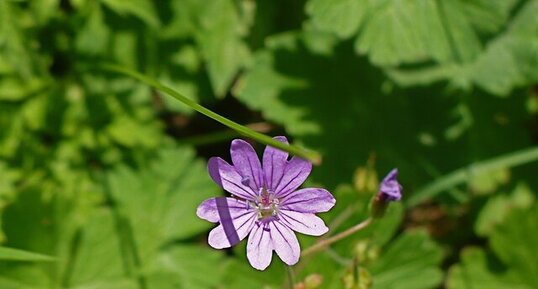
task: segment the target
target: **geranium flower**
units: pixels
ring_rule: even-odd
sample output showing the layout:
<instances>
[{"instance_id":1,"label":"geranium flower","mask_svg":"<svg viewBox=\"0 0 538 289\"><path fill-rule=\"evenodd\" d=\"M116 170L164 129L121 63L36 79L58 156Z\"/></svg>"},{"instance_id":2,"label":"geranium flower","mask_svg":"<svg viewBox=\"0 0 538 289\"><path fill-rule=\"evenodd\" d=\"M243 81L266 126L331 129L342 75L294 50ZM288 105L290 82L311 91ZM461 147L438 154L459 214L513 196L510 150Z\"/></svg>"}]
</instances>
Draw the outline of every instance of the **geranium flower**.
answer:
<instances>
[{"instance_id":1,"label":"geranium flower","mask_svg":"<svg viewBox=\"0 0 538 289\"><path fill-rule=\"evenodd\" d=\"M197 208L197 215L203 219L220 224L209 233L208 240L209 245L217 249L227 248L235 245L248 235L247 257L251 265L258 270L265 270L271 262L273 249L287 265L297 264L300 256L300 247L295 232L316 236L326 233L328 229L321 218L317 217L315 213L326 212L334 206L335 200L331 193L321 188L306 188L297 190L310 174L312 167L311 163L296 156L289 160L286 152L267 146L264 152L262 165L252 146L243 140L232 140L231 153L232 165L217 157L211 158L208 163L209 174L216 183L233 196L231 197L218 197L206 200ZM276 140L287 143L286 137L279 136Z\"/></svg>"}]
</instances>

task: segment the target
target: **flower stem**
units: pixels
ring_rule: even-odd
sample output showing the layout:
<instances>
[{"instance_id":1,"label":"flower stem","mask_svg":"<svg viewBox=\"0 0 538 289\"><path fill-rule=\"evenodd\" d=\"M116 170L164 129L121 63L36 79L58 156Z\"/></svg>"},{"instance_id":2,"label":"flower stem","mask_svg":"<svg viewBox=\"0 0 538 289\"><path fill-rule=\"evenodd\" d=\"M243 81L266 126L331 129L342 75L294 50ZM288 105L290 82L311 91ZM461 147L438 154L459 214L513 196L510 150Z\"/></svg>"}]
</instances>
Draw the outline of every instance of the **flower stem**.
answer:
<instances>
[{"instance_id":1,"label":"flower stem","mask_svg":"<svg viewBox=\"0 0 538 289\"><path fill-rule=\"evenodd\" d=\"M268 136L241 125L218 114L208 109L171 88L160 83L156 80L140 73L114 64L103 64L99 67L103 69L123 74L138 80L154 88L175 98L191 108L224 125L240 133L240 134L253 139L259 142L293 154L308 160L314 164L319 165L321 162L321 156L319 153L312 151L308 151L293 145L289 145L275 140Z\"/></svg>"},{"instance_id":2,"label":"flower stem","mask_svg":"<svg viewBox=\"0 0 538 289\"><path fill-rule=\"evenodd\" d=\"M286 267L288 278L288 285L290 289L293 289L295 285L295 272L293 270L292 266L286 265Z\"/></svg>"},{"instance_id":3,"label":"flower stem","mask_svg":"<svg viewBox=\"0 0 538 289\"><path fill-rule=\"evenodd\" d=\"M301 255L304 256L303 257L321 250L338 241L363 229L371 224L372 219L368 218L362 222L334 236L327 239L322 240L303 251Z\"/></svg>"}]
</instances>

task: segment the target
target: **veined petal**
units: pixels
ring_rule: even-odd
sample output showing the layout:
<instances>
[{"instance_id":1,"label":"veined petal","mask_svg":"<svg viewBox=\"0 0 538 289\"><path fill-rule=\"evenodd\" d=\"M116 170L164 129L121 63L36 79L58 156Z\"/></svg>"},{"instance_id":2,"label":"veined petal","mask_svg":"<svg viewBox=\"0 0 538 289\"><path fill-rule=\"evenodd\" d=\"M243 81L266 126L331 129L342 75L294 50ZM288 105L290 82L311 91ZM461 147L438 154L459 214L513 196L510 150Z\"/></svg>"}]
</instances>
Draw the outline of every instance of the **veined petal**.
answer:
<instances>
[{"instance_id":1,"label":"veined petal","mask_svg":"<svg viewBox=\"0 0 538 289\"><path fill-rule=\"evenodd\" d=\"M269 265L271 261L272 257L272 249L273 251L271 236L270 232L269 223L259 223L254 225L254 227L249 236L247 247L247 257L250 263L255 269L262 270L266 269Z\"/></svg>"},{"instance_id":2,"label":"veined petal","mask_svg":"<svg viewBox=\"0 0 538 289\"><path fill-rule=\"evenodd\" d=\"M263 170L265 178L265 184L269 190L274 192L279 182L282 178L287 164L288 153L270 146L266 146L263 156ZM286 137L282 136L277 136L272 139L279 141L283 143L288 144Z\"/></svg>"},{"instance_id":3,"label":"veined petal","mask_svg":"<svg viewBox=\"0 0 538 289\"><path fill-rule=\"evenodd\" d=\"M237 172L236 168L232 166L222 159L218 157L211 157L208 162L208 170L210 175L215 182L225 190L234 195L241 198L248 200L255 200L257 193L248 186L243 184L243 177Z\"/></svg>"},{"instance_id":4,"label":"veined petal","mask_svg":"<svg viewBox=\"0 0 538 289\"><path fill-rule=\"evenodd\" d=\"M253 209L244 201L232 198L222 197L217 197L215 198L207 199L198 206L197 211L197 216L201 218L214 223L226 221L234 218L248 211L253 211Z\"/></svg>"},{"instance_id":5,"label":"veined petal","mask_svg":"<svg viewBox=\"0 0 538 289\"><path fill-rule=\"evenodd\" d=\"M287 164L284 171L282 178L274 190L275 194L280 197L286 196L286 195L295 190L304 182L309 175L312 168L312 164L308 161L298 157L293 157Z\"/></svg>"},{"instance_id":6,"label":"veined petal","mask_svg":"<svg viewBox=\"0 0 538 289\"><path fill-rule=\"evenodd\" d=\"M271 230L270 232L274 250L278 255L286 264L290 265L294 265L299 261L300 253L300 246L297 238L294 232L289 228L278 220L270 222L270 226Z\"/></svg>"},{"instance_id":7,"label":"veined petal","mask_svg":"<svg viewBox=\"0 0 538 289\"><path fill-rule=\"evenodd\" d=\"M325 224L323 220L312 213L303 213L285 210L281 209L279 212L279 215L281 222L294 231L308 235L319 236L324 234L328 231L328 227Z\"/></svg>"},{"instance_id":8,"label":"veined petal","mask_svg":"<svg viewBox=\"0 0 538 289\"><path fill-rule=\"evenodd\" d=\"M287 210L305 213L316 213L329 211L335 204L336 201L332 194L326 190L321 188L306 188L304 189L298 190L288 194L288 195L281 200L281 208Z\"/></svg>"},{"instance_id":9,"label":"veined petal","mask_svg":"<svg viewBox=\"0 0 538 289\"><path fill-rule=\"evenodd\" d=\"M215 199L216 206L215 211L203 210L203 214L208 220L218 218L220 224L209 233L208 240L209 245L217 249L227 248L233 246L245 238L252 229L256 220L256 212L250 208L247 209L229 208L226 204L229 198L217 198ZM207 204L205 208L210 207Z\"/></svg>"},{"instance_id":10,"label":"veined petal","mask_svg":"<svg viewBox=\"0 0 538 289\"><path fill-rule=\"evenodd\" d=\"M233 164L237 171L242 177L242 183L250 187L254 192L258 192L259 188L260 188L264 185L263 180L262 170L261 166L260 161L254 149L250 144L243 140L236 139L232 141L230 152Z\"/></svg>"}]
</instances>

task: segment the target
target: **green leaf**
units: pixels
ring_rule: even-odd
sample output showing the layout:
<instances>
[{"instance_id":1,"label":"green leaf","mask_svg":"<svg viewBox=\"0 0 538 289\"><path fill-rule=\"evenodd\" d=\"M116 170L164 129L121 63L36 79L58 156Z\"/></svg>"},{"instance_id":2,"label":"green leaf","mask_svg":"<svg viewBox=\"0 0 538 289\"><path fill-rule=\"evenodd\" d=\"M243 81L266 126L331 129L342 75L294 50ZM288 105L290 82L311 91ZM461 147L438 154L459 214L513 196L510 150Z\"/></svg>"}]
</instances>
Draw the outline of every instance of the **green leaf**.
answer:
<instances>
[{"instance_id":1,"label":"green leaf","mask_svg":"<svg viewBox=\"0 0 538 289\"><path fill-rule=\"evenodd\" d=\"M534 68L538 63L538 23L535 16L538 11L538 3L534 1L528 1L521 6L504 31L495 35L486 45L482 52L477 57L458 65L453 63L445 63L441 65L415 69L394 69L388 70L389 76L399 84L406 86L426 84L442 80L449 80L452 85L461 89L468 90L475 85L494 95L505 96L516 88L531 85L538 80L538 74ZM487 18L506 19L492 11L493 5L511 7L510 1L487 1L488 4L481 0L483 8L489 7L485 13L491 14ZM480 24L488 25L496 21L488 21ZM472 13L481 13L479 9L474 9ZM497 13L505 10L498 8ZM469 3L469 7L474 6ZM487 30L492 28L484 28Z\"/></svg>"},{"instance_id":2,"label":"green leaf","mask_svg":"<svg viewBox=\"0 0 538 289\"><path fill-rule=\"evenodd\" d=\"M228 266L224 266L226 261L224 255L217 251L212 250L206 247L194 245L176 245L160 253L153 265L158 273L152 276L151 273L149 278L152 288L178 288L173 286L178 284L180 289L195 289L216 288L223 285L222 280L223 276L230 273L225 270Z\"/></svg>"},{"instance_id":3,"label":"green leaf","mask_svg":"<svg viewBox=\"0 0 538 289\"><path fill-rule=\"evenodd\" d=\"M2 1L0 4L0 53L6 56L5 58L13 70L16 71L19 76L25 79L30 78L36 74L35 61L38 55L30 49L30 45L22 26L21 16L23 14L14 1Z\"/></svg>"},{"instance_id":4,"label":"green leaf","mask_svg":"<svg viewBox=\"0 0 538 289\"><path fill-rule=\"evenodd\" d=\"M0 260L21 261L53 261L54 258L45 255L27 251L12 248L4 247L0 246Z\"/></svg>"},{"instance_id":5,"label":"green leaf","mask_svg":"<svg viewBox=\"0 0 538 289\"><path fill-rule=\"evenodd\" d=\"M498 226L495 231L491 236L490 241L491 248L504 264L508 266L518 276L522 283L532 287L538 284L538 253L535 249L536 244L538 244L538 206L533 206L527 210L514 210L508 217L505 222Z\"/></svg>"},{"instance_id":6,"label":"green leaf","mask_svg":"<svg viewBox=\"0 0 538 289\"><path fill-rule=\"evenodd\" d=\"M393 288L404 289L418 289L435 288L442 282L443 276L441 269L439 267L443 256L441 248L433 241L429 237L425 231L413 231L404 234L388 245L387 249L382 254L379 259L366 266L372 274L373 282L373 289Z\"/></svg>"},{"instance_id":7,"label":"green leaf","mask_svg":"<svg viewBox=\"0 0 538 289\"><path fill-rule=\"evenodd\" d=\"M513 279L513 277L503 271L502 265L497 262L492 262L490 257L482 250L478 248L467 248L462 252L461 263L450 268L447 283L447 289L503 289L507 288L522 289L531 289L536 287L530 287L520 283L519 281Z\"/></svg>"},{"instance_id":8,"label":"green leaf","mask_svg":"<svg viewBox=\"0 0 538 289\"><path fill-rule=\"evenodd\" d=\"M538 239L538 207L535 205L527 209L514 209L502 223L498 225L490 235L491 253L475 248L468 248L462 252L462 261L450 269L448 284L448 289L468 289L482 288L487 289L507 288L528 289L535 288L538 283L538 255L535 249Z\"/></svg>"},{"instance_id":9,"label":"green leaf","mask_svg":"<svg viewBox=\"0 0 538 289\"><path fill-rule=\"evenodd\" d=\"M185 147L160 150L155 161L140 171L134 171L124 166L119 167L108 175L111 192L123 216L128 219L132 227L135 241L139 251L142 265L153 258L160 246L178 239L184 239L200 233L209 228L211 224L198 218L195 213L198 205L206 199L219 195L219 187L210 180L204 162L195 159L193 150Z\"/></svg>"},{"instance_id":10,"label":"green leaf","mask_svg":"<svg viewBox=\"0 0 538 289\"><path fill-rule=\"evenodd\" d=\"M524 86L534 83L538 80L538 73L535 68L538 64L538 20L535 16L538 12L538 3L535 1L529 1L514 18L507 30L493 41L490 42L483 53L472 63L467 72L467 76L479 86L492 94L503 96L508 94L516 87Z\"/></svg>"},{"instance_id":11,"label":"green leaf","mask_svg":"<svg viewBox=\"0 0 538 289\"><path fill-rule=\"evenodd\" d=\"M48 22L52 18L53 18L55 14L59 8L60 0L37 0L35 1L30 1L30 8L32 12L33 12L37 19L36 19L40 24L44 24Z\"/></svg>"},{"instance_id":12,"label":"green leaf","mask_svg":"<svg viewBox=\"0 0 538 289\"><path fill-rule=\"evenodd\" d=\"M519 183L510 194L502 194L496 195L488 199L485 205L481 210L474 225L475 232L481 236L489 236L494 230L497 225L503 222L512 210L519 208L529 208L534 204L535 200L533 193L527 185L523 183Z\"/></svg>"},{"instance_id":13,"label":"green leaf","mask_svg":"<svg viewBox=\"0 0 538 289\"><path fill-rule=\"evenodd\" d=\"M493 32L497 31L507 19L510 11L517 1L502 1L502 3L481 0L465 1L406 1L340 0L336 2L327 0L311 0L307 7L307 11L312 17L314 23L321 29L325 29L336 33L342 37L347 37L359 31L356 43L356 48L359 53L366 53L374 64L384 66L392 66L404 63L416 63L431 59L441 62L468 61L474 58L481 49L478 30Z\"/></svg>"},{"instance_id":14,"label":"green leaf","mask_svg":"<svg viewBox=\"0 0 538 289\"><path fill-rule=\"evenodd\" d=\"M200 11L200 26L195 37L197 43L206 62L209 75L215 95L220 97L224 97L234 79L239 71L247 62L249 55L249 49L241 39L246 33L246 26L241 20L232 0L217 0L208 5L204 5L203 11Z\"/></svg>"},{"instance_id":15,"label":"green leaf","mask_svg":"<svg viewBox=\"0 0 538 289\"><path fill-rule=\"evenodd\" d=\"M108 44L111 34L109 27L105 24L103 12L100 5L94 3L89 10L88 15L85 19L85 22L80 29L75 39L75 44L78 51L91 55L95 55L107 52Z\"/></svg>"},{"instance_id":16,"label":"green leaf","mask_svg":"<svg viewBox=\"0 0 538 289\"><path fill-rule=\"evenodd\" d=\"M155 9L153 1L147 0L100 0L111 9L121 15L131 14L143 20L146 24L152 28L157 28L161 25Z\"/></svg>"},{"instance_id":17,"label":"green leaf","mask_svg":"<svg viewBox=\"0 0 538 289\"><path fill-rule=\"evenodd\" d=\"M105 286L114 286L113 284L118 283L125 287L117 288L137 288L135 280L128 278L129 274L133 274L132 269L127 265L129 261L128 254L122 246L120 237L119 224L114 220L113 213L109 210L100 210L93 214L91 220L82 230L78 244L76 255L72 257L74 261L70 269L69 284L76 288L102 288Z\"/></svg>"},{"instance_id":18,"label":"green leaf","mask_svg":"<svg viewBox=\"0 0 538 289\"><path fill-rule=\"evenodd\" d=\"M312 16L314 24L320 29L332 31L342 38L347 38L355 34L359 27L363 22L367 13L371 1L343 0L330 1L324 0L312 0L307 2L306 11Z\"/></svg>"}]
</instances>

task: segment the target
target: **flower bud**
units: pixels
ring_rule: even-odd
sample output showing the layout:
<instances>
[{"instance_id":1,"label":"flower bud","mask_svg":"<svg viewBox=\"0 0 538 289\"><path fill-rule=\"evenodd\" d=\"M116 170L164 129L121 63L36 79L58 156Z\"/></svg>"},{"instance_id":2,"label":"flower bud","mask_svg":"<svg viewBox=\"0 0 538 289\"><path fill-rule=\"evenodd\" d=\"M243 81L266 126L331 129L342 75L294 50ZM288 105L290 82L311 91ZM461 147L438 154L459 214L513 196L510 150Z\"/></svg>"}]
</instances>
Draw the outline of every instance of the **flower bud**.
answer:
<instances>
[{"instance_id":1,"label":"flower bud","mask_svg":"<svg viewBox=\"0 0 538 289\"><path fill-rule=\"evenodd\" d=\"M383 216L387 208L389 203L393 201L398 201L401 199L403 187L399 183L397 180L398 170L394 168L383 180L380 184L378 193L373 199L371 205L371 216L374 218L379 218Z\"/></svg>"}]
</instances>

